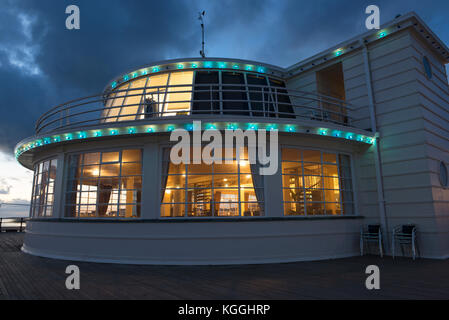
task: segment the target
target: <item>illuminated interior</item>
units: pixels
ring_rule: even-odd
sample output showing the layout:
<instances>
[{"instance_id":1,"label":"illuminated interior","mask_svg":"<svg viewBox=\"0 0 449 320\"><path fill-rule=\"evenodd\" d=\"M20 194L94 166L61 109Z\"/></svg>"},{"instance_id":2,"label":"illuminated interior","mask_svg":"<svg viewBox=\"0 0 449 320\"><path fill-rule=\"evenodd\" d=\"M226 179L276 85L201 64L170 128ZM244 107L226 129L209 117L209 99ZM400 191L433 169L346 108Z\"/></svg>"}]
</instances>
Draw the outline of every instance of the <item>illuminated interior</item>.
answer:
<instances>
[{"instance_id":1,"label":"illuminated interior","mask_svg":"<svg viewBox=\"0 0 449 320\"><path fill-rule=\"evenodd\" d=\"M189 114L190 110L192 91L193 71L182 71L155 75L148 77L143 77L126 83L120 86L110 94L105 105L106 109L103 113L102 118L102 122L130 121L161 116L170 116L184 114Z\"/></svg>"},{"instance_id":2,"label":"illuminated interior","mask_svg":"<svg viewBox=\"0 0 449 320\"><path fill-rule=\"evenodd\" d=\"M105 109L102 113L101 122L131 121L164 116L174 116L207 113L220 113L233 115L262 116L274 117L276 113L280 117L294 118L294 112L283 81L274 79L270 77L245 72L206 70L198 70L194 71L175 71L140 77L117 86L106 98L104 103Z\"/></svg>"},{"instance_id":3,"label":"illuminated interior","mask_svg":"<svg viewBox=\"0 0 449 320\"><path fill-rule=\"evenodd\" d=\"M141 149L119 150L118 151L86 153L70 155L68 173L65 216L82 218L89 217L107 217L130 218L140 217L140 210L142 179Z\"/></svg>"},{"instance_id":4,"label":"illuminated interior","mask_svg":"<svg viewBox=\"0 0 449 320\"><path fill-rule=\"evenodd\" d=\"M348 155L324 152L317 150L308 150L293 148L282 148L282 172L284 207L284 215L330 215L353 214L353 200L352 181L350 165L350 159Z\"/></svg>"},{"instance_id":5,"label":"illuminated interior","mask_svg":"<svg viewBox=\"0 0 449 320\"><path fill-rule=\"evenodd\" d=\"M221 164L214 163L210 165L204 163L196 164L183 164L175 165L169 161L170 148L164 150L164 158L162 168L161 217L212 217L263 216L263 179L259 174L257 165L250 164L247 158L246 152L237 158L233 149L234 155L233 159L228 159L223 156ZM227 159L229 163L224 163Z\"/></svg>"}]
</instances>

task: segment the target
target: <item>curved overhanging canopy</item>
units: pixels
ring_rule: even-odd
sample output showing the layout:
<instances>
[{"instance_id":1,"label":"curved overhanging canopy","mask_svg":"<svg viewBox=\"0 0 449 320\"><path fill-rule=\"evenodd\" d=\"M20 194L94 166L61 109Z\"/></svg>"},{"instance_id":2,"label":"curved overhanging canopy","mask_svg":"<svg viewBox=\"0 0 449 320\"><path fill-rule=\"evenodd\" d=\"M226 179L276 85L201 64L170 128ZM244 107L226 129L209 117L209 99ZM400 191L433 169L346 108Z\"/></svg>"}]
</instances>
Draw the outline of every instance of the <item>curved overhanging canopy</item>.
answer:
<instances>
[{"instance_id":1,"label":"curved overhanging canopy","mask_svg":"<svg viewBox=\"0 0 449 320\"><path fill-rule=\"evenodd\" d=\"M21 141L15 148L15 158L23 165L29 168L32 166L30 157L26 156L33 151L37 151L48 146L55 146L72 142L89 140L90 141L107 137L111 138L120 137L129 137L143 135L152 135L164 133L169 133L177 129L183 129L188 131L199 130L262 130L271 131L276 130L280 132L295 134L306 134L345 140L346 141L366 145L371 145L375 143L376 139L376 135L371 132L354 128L317 121L304 121L296 122L278 119L274 122L262 119L256 122L243 122L236 119L232 119L220 121L215 121L211 119L178 119L168 119L155 124L154 122L141 122L137 125L131 125L125 122L121 123L107 124L93 128L69 130L63 130L46 134L34 136ZM201 128L194 128L193 121L202 120L201 124Z\"/></svg>"},{"instance_id":2,"label":"curved overhanging canopy","mask_svg":"<svg viewBox=\"0 0 449 320\"><path fill-rule=\"evenodd\" d=\"M120 85L139 77L148 75L155 74L177 70L186 70L209 69L229 70L249 72L274 76L279 78L283 78L285 74L285 70L283 68L254 61L237 59L217 58L186 58L182 59L177 59L161 61L137 68L126 73L116 77L105 87L104 92L106 93L114 89Z\"/></svg>"}]
</instances>

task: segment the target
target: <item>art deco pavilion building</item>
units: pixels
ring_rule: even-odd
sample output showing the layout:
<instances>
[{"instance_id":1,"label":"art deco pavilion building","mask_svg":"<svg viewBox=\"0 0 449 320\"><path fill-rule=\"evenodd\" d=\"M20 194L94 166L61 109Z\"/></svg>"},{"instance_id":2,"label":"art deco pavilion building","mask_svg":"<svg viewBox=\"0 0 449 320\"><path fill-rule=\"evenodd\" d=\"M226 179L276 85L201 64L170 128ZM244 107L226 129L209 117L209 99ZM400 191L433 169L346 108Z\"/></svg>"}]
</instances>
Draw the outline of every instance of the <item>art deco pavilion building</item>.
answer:
<instances>
[{"instance_id":1,"label":"art deco pavilion building","mask_svg":"<svg viewBox=\"0 0 449 320\"><path fill-rule=\"evenodd\" d=\"M375 222L382 226L387 248L393 226L412 223L417 226L421 256L433 258L449 258L449 197L447 165L449 161L449 92L445 65L449 60L449 50L415 13L409 13L383 25L381 29L367 32L287 68L238 59L208 58L190 58L158 62L132 70L110 81L101 95L77 99L48 110L37 121L35 135L20 142L15 151L17 160L24 166L35 171L30 216L22 250L33 255L64 259L106 262L154 264L230 264L280 262L325 259L358 255L360 227ZM247 157L248 152L232 156L227 163L174 164L170 159L170 133L179 127L193 132L193 121L201 121L201 130L277 130L279 138L279 160L277 173L261 176Z\"/></svg>"}]
</instances>

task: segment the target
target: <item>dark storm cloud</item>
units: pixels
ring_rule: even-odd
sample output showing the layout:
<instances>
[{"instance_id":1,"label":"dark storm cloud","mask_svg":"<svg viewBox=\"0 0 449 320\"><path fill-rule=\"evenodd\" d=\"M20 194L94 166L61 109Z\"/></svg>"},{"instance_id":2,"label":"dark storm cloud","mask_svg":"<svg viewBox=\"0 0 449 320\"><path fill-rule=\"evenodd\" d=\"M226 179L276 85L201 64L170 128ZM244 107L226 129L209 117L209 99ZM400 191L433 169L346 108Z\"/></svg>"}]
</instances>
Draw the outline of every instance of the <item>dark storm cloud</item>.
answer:
<instances>
[{"instance_id":1,"label":"dark storm cloud","mask_svg":"<svg viewBox=\"0 0 449 320\"><path fill-rule=\"evenodd\" d=\"M0 119L0 149L10 152L18 140L33 134L34 124L39 115L53 106L77 97L99 93L111 78L135 67L159 60L181 57L197 56L200 48L200 31L197 19L197 12L206 9L206 51L209 56L252 59L286 67L364 31L365 7L370 4L380 5L382 23L391 20L398 13L416 11L445 42L449 44L448 12L448 1L335 1L317 1L233 0L215 1L197 0L143 1L69 0L3 0L0 6L0 108L2 112ZM71 4L79 5L81 13L81 29L76 31L65 29L65 7Z\"/></svg>"},{"instance_id":2,"label":"dark storm cloud","mask_svg":"<svg viewBox=\"0 0 449 320\"><path fill-rule=\"evenodd\" d=\"M190 10L185 2L175 0L158 2L142 1L48 1L22 0L20 1L8 1L0 15L0 93L2 97L0 104L3 115L0 119L0 149L10 151L20 139L33 134L33 127L38 116L51 107L76 97L98 93L112 77L133 67L154 61L180 55L193 54L193 38L195 34L192 27L196 21L196 17L193 13L185 14ZM81 9L81 29L75 32L65 29L65 7L70 4L77 4Z\"/></svg>"}]
</instances>

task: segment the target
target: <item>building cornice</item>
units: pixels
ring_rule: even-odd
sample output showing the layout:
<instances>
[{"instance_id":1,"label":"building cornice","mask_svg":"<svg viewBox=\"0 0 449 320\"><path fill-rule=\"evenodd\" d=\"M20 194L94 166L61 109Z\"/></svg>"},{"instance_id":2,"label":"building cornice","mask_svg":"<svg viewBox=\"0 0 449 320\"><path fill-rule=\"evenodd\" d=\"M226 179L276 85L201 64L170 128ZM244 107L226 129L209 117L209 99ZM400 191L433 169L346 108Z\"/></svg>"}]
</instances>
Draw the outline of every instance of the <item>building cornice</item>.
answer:
<instances>
[{"instance_id":1,"label":"building cornice","mask_svg":"<svg viewBox=\"0 0 449 320\"><path fill-rule=\"evenodd\" d=\"M297 63L285 69L286 74L286 78L291 78L301 73L314 68L329 61L343 57L343 56L361 49L363 45L367 45L379 41L405 29L412 28L425 40L432 49L445 63L449 63L449 49L431 30L416 13L412 12L396 18L382 25L379 30L373 30L366 32L334 46L311 57Z\"/></svg>"}]
</instances>

